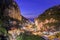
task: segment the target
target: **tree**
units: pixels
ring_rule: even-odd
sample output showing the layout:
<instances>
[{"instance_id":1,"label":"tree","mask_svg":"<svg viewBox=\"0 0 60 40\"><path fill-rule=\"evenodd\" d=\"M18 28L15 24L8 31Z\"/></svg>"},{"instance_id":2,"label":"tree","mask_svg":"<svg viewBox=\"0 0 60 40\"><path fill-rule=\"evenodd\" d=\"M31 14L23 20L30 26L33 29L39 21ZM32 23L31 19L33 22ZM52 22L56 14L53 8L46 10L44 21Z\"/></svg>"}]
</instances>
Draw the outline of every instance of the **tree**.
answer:
<instances>
[{"instance_id":1,"label":"tree","mask_svg":"<svg viewBox=\"0 0 60 40\"><path fill-rule=\"evenodd\" d=\"M24 34L18 36L18 40L20 39L21 40L45 40L45 39L39 36L35 35L28 35L24 33Z\"/></svg>"}]
</instances>

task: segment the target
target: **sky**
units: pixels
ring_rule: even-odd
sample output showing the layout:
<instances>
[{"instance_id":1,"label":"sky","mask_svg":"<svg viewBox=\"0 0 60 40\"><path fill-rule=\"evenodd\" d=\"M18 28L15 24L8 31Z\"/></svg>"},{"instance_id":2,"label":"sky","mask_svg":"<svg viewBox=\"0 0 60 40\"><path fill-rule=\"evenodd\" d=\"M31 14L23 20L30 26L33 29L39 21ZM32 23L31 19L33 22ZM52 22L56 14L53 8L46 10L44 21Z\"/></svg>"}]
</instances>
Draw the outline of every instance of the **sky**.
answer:
<instances>
[{"instance_id":1,"label":"sky","mask_svg":"<svg viewBox=\"0 0 60 40\"><path fill-rule=\"evenodd\" d=\"M17 3L20 9L21 13L21 15L22 15L27 18L34 18L39 16L37 15L39 15L45 11L47 9L53 6L58 5L60 4L60 0L16 0Z\"/></svg>"}]
</instances>

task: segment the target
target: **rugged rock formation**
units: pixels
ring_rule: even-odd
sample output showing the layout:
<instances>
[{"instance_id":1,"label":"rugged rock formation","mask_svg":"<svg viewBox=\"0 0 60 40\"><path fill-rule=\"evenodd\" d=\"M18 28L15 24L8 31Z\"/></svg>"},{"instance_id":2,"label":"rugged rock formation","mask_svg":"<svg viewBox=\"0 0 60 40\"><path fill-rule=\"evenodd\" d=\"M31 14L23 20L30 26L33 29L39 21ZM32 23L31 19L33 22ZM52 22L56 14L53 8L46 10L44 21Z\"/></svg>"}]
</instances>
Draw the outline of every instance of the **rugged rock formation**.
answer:
<instances>
[{"instance_id":1,"label":"rugged rock formation","mask_svg":"<svg viewBox=\"0 0 60 40\"><path fill-rule=\"evenodd\" d=\"M26 23L28 23L28 19L27 19L21 15L21 13L17 4L14 0L0 0L0 18L3 22L3 25L7 27L8 27L12 26L10 27L15 26L19 26L20 24L20 26Z\"/></svg>"},{"instance_id":2,"label":"rugged rock formation","mask_svg":"<svg viewBox=\"0 0 60 40\"><path fill-rule=\"evenodd\" d=\"M52 7L46 10L45 12L38 16L39 17L35 19L35 24L37 25L37 29L43 31L60 31L60 5L58 5L53 7Z\"/></svg>"},{"instance_id":3,"label":"rugged rock formation","mask_svg":"<svg viewBox=\"0 0 60 40\"><path fill-rule=\"evenodd\" d=\"M18 31L18 28L21 28L23 26L24 27L26 24L29 24L29 22L28 19L27 19L21 15L21 13L17 4L14 0L0 0L0 24L2 22L2 26L0 26L1 27L5 28L7 32L7 34L9 32L9 33L13 33L11 34L12 36L11 37L9 36L12 40L17 40L14 38L15 36L14 35L18 35L16 31ZM3 34L2 36L4 36ZM0 32L1 32L1 29ZM20 31L20 29L19 30ZM15 34L13 35L13 34ZM17 29L17 30L16 29ZM16 31L15 31L16 30ZM19 33L20 33L20 32ZM4 33L3 33L4 34ZM12 37L13 37L13 38ZM8 39L7 40L8 40Z\"/></svg>"}]
</instances>

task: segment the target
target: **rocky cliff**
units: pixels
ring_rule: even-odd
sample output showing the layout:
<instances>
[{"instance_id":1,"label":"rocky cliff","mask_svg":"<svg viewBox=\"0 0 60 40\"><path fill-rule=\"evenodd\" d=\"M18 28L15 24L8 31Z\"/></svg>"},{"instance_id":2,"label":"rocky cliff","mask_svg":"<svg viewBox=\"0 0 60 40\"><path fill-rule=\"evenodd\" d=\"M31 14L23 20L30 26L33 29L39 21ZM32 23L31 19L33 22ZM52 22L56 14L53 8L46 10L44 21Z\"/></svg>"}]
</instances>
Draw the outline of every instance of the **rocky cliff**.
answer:
<instances>
[{"instance_id":1,"label":"rocky cliff","mask_svg":"<svg viewBox=\"0 0 60 40\"><path fill-rule=\"evenodd\" d=\"M25 27L26 24L29 24L29 20L22 16L18 6L16 2L14 0L0 0L0 28L2 29L0 30L0 38L1 38L1 40L9 40L10 39L10 40L16 40L16 36L19 34L20 34L20 29L21 27ZM6 39L7 37L8 39ZM8 37L5 36L8 36ZM9 34L11 34L9 35ZM19 30L18 29L19 29ZM5 31L4 31L5 30ZM1 37L2 37L2 38ZM4 38L3 38L4 37ZM9 38L8 37L9 37Z\"/></svg>"},{"instance_id":2,"label":"rocky cliff","mask_svg":"<svg viewBox=\"0 0 60 40\"><path fill-rule=\"evenodd\" d=\"M39 14L38 18L35 19L35 24L36 24L38 29L40 30L47 31L60 31L60 5L56 5L58 6L54 6L48 9L40 15Z\"/></svg>"},{"instance_id":3,"label":"rocky cliff","mask_svg":"<svg viewBox=\"0 0 60 40\"><path fill-rule=\"evenodd\" d=\"M26 23L28 23L28 19L27 19L21 15L21 13L17 4L14 0L0 0L0 20L4 21L3 22L3 25L7 27L17 26L18 25L19 26L20 24L20 26Z\"/></svg>"}]
</instances>

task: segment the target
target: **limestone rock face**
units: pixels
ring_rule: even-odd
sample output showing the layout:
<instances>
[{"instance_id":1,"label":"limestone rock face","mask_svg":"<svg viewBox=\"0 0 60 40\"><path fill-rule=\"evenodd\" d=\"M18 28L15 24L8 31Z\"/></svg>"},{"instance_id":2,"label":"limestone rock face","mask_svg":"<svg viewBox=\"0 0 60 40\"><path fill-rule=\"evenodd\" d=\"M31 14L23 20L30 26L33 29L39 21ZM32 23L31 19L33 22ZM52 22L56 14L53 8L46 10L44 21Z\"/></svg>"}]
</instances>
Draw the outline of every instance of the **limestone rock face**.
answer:
<instances>
[{"instance_id":1,"label":"limestone rock face","mask_svg":"<svg viewBox=\"0 0 60 40\"><path fill-rule=\"evenodd\" d=\"M14 0L2 0L1 2L0 0L1 4L0 2L1 8L0 6L1 10L1 13L0 14L4 17L8 17L8 16L14 19L21 20L21 14L19 8L17 4Z\"/></svg>"},{"instance_id":2,"label":"limestone rock face","mask_svg":"<svg viewBox=\"0 0 60 40\"><path fill-rule=\"evenodd\" d=\"M60 31L60 5L59 5L52 7L46 10L45 12L38 16L39 17L35 19L35 23L37 26L38 31L39 30L48 31Z\"/></svg>"},{"instance_id":3,"label":"limestone rock face","mask_svg":"<svg viewBox=\"0 0 60 40\"><path fill-rule=\"evenodd\" d=\"M18 36L18 34L20 34L20 29L23 26L24 27L25 25L28 24L29 21L28 21L29 20L22 16L18 6L17 3L14 0L0 0L0 20L1 22L0 23L2 22L2 27L5 28L8 34L11 34L11 35L8 35L10 38L9 39L11 39L11 40L16 40L17 35ZM4 36L4 35L1 35ZM19 30L18 29L19 29ZM7 36L7 35L6 36ZM10 36L11 36L11 37ZM7 40L8 40L8 39Z\"/></svg>"},{"instance_id":4,"label":"limestone rock face","mask_svg":"<svg viewBox=\"0 0 60 40\"><path fill-rule=\"evenodd\" d=\"M28 23L28 19L27 19L21 15L21 13L17 4L14 0L0 0L0 18L3 22L3 25L7 27L17 27L22 25L26 23Z\"/></svg>"}]
</instances>

